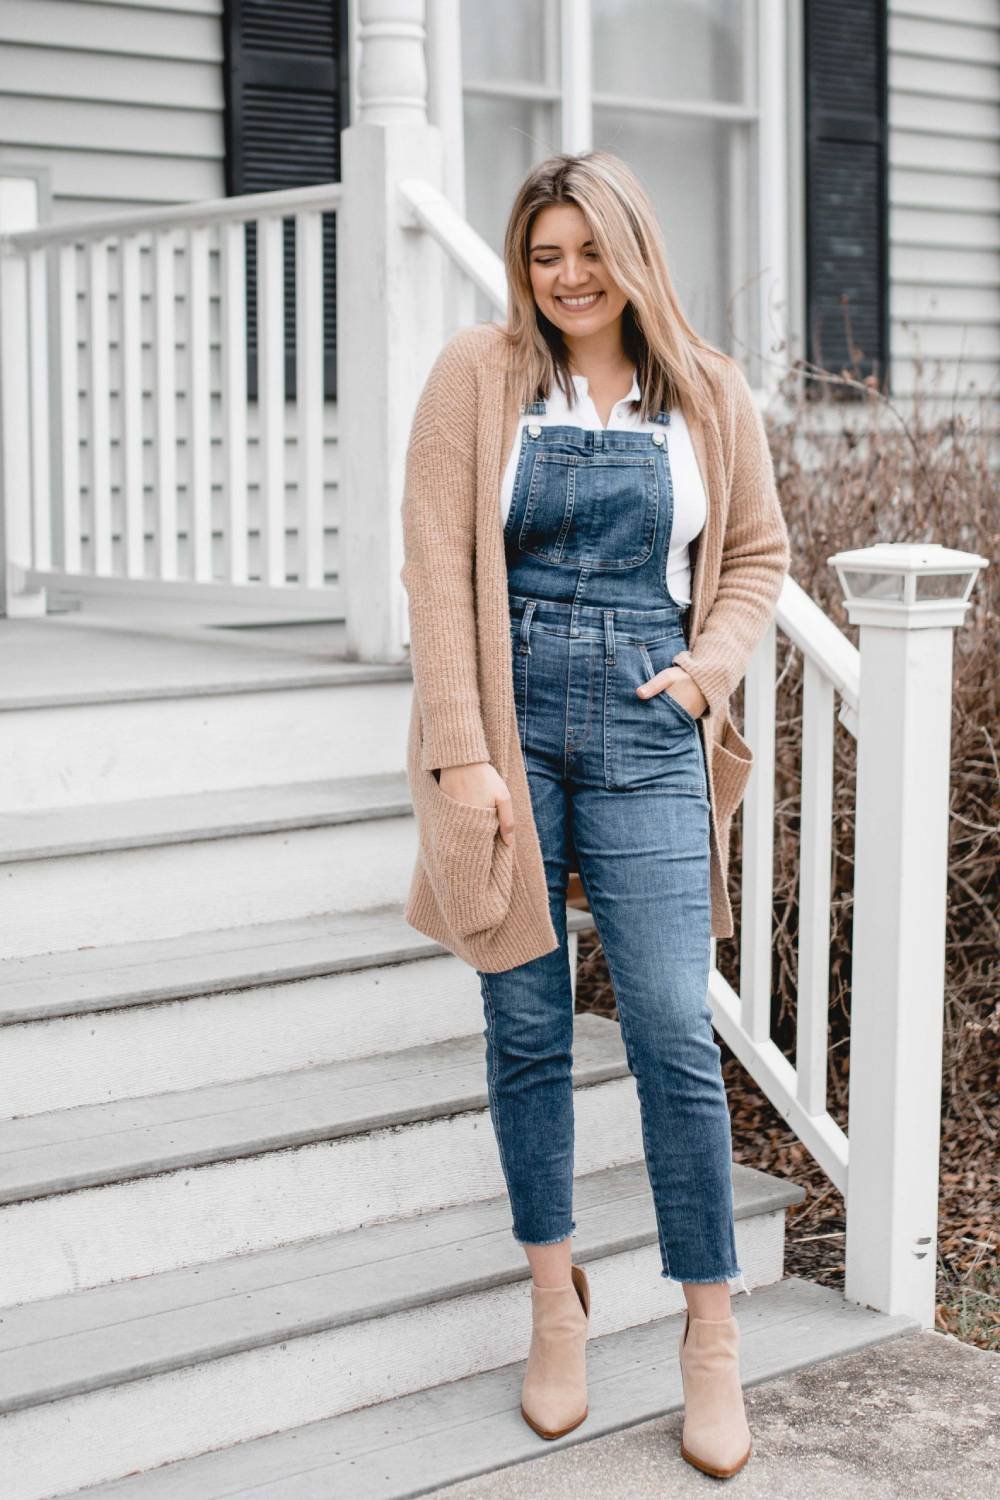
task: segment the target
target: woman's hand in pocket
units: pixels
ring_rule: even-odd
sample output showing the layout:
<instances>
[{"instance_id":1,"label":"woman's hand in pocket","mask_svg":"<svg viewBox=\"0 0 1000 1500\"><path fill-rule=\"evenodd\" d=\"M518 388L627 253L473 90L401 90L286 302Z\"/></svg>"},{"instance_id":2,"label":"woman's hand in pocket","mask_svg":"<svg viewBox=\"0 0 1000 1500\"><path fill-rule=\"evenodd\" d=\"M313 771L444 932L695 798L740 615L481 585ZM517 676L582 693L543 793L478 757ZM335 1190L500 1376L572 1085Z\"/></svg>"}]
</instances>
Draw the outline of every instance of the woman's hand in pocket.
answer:
<instances>
[{"instance_id":1,"label":"woman's hand in pocket","mask_svg":"<svg viewBox=\"0 0 1000 1500\"><path fill-rule=\"evenodd\" d=\"M701 717L709 706L700 689L688 673L682 667L670 666L657 673L638 688L636 693L643 698L648 698L660 692L666 692L677 699L690 715L696 719Z\"/></svg>"},{"instance_id":2,"label":"woman's hand in pocket","mask_svg":"<svg viewBox=\"0 0 1000 1500\"><path fill-rule=\"evenodd\" d=\"M514 823L511 797L506 784L490 761L481 761L440 769L439 780L442 791L454 800L462 803L489 808L495 806L498 816L501 836L506 844L512 846L514 842Z\"/></svg>"}]
</instances>

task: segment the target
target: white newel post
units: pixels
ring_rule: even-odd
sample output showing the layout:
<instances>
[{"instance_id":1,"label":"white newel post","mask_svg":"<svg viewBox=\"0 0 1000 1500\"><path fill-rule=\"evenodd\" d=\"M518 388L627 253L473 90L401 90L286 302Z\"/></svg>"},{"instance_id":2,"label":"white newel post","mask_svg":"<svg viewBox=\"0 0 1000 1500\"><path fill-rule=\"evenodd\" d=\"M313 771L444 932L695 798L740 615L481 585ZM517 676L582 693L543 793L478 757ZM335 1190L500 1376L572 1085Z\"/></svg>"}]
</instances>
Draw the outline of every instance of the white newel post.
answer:
<instances>
[{"instance_id":1,"label":"white newel post","mask_svg":"<svg viewBox=\"0 0 1000 1500\"><path fill-rule=\"evenodd\" d=\"M830 558L840 577L850 621L860 627L860 706L858 726L850 1061L849 1146L845 1297L890 1314L908 1314L928 1328L934 1321L945 943L953 634L963 621L972 584L987 559L933 545L883 544Z\"/></svg>"},{"instance_id":2,"label":"white newel post","mask_svg":"<svg viewBox=\"0 0 1000 1500\"><path fill-rule=\"evenodd\" d=\"M358 0L357 122L342 133L343 199L337 229L338 341L338 437L343 579L346 606L348 655L368 661L403 661L405 595L399 575L403 560L400 514L406 442L416 398L443 339L442 258L431 237L406 226L396 190L399 180L415 176L442 187L441 133L428 123L424 0Z\"/></svg>"},{"instance_id":3,"label":"white newel post","mask_svg":"<svg viewBox=\"0 0 1000 1500\"><path fill-rule=\"evenodd\" d=\"M45 589L26 589L21 570L32 561L32 446L29 355L31 334L29 318L29 271L24 256L7 252L0 243L0 613L11 617L44 615L46 607ZM31 229L38 225L38 183L30 177L0 177L0 237Z\"/></svg>"}]
</instances>

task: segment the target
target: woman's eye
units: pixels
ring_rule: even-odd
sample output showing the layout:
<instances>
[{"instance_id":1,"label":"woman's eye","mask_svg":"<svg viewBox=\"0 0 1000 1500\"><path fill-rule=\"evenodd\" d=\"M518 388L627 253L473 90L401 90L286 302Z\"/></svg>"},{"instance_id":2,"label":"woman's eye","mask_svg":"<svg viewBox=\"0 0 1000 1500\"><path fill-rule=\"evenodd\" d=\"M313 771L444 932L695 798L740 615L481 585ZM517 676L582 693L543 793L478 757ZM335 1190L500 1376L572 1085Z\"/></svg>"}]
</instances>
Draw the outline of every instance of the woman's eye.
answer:
<instances>
[{"instance_id":1,"label":"woman's eye","mask_svg":"<svg viewBox=\"0 0 1000 1500\"><path fill-rule=\"evenodd\" d=\"M550 257L546 259L536 259L533 264L547 266L556 263L557 257ZM600 258L598 252L587 252L587 259L597 260Z\"/></svg>"}]
</instances>

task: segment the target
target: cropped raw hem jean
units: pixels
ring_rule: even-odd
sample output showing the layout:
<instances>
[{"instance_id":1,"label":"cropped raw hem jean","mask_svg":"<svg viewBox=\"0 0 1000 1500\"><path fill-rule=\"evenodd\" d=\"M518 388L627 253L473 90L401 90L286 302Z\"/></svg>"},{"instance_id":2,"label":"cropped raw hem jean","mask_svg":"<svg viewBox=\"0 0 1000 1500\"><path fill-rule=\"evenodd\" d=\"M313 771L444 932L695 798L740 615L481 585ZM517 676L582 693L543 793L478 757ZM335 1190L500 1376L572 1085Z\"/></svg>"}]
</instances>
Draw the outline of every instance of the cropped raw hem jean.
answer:
<instances>
[{"instance_id":1,"label":"cropped raw hem jean","mask_svg":"<svg viewBox=\"0 0 1000 1500\"><path fill-rule=\"evenodd\" d=\"M743 1276L735 1245L729 1112L707 998L711 930L709 793L698 721L667 691L642 700L635 691L685 649L687 612L670 594L666 577L673 518L673 487L665 429L671 413L662 409L647 430L612 430L530 422L523 427L510 507L504 526L515 706L558 949L507 971L479 974L484 1006L489 1107L512 1209L514 1238L525 1244L557 1243L574 1232L573 995L567 941L566 900L569 869L580 875L612 978L628 1067L636 1082L646 1165L653 1196L663 1277L706 1284ZM547 403L539 400L526 409L542 415Z\"/></svg>"}]
</instances>

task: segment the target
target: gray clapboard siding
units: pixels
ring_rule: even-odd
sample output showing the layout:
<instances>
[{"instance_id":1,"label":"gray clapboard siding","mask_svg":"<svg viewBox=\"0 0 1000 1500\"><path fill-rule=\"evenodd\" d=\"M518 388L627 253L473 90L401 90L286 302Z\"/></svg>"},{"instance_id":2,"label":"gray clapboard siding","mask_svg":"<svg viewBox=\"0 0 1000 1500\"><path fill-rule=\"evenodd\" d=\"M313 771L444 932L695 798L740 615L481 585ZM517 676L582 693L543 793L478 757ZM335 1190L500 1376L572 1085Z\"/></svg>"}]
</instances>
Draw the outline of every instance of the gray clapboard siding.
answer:
<instances>
[{"instance_id":1,"label":"gray clapboard siding","mask_svg":"<svg viewBox=\"0 0 1000 1500\"><path fill-rule=\"evenodd\" d=\"M930 0L889 0L890 309L893 388L898 396L912 393L917 377L916 360L926 360L925 381L939 375L947 390L973 397L995 387L1000 361L1000 81L1000 0L957 0L945 10Z\"/></svg>"},{"instance_id":2,"label":"gray clapboard siding","mask_svg":"<svg viewBox=\"0 0 1000 1500\"><path fill-rule=\"evenodd\" d=\"M4 161L50 168L54 219L63 221L104 211L223 195L224 185L222 0L159 0L155 6L130 0L4 0L0 7L0 106L4 121Z\"/></svg>"}]
</instances>

